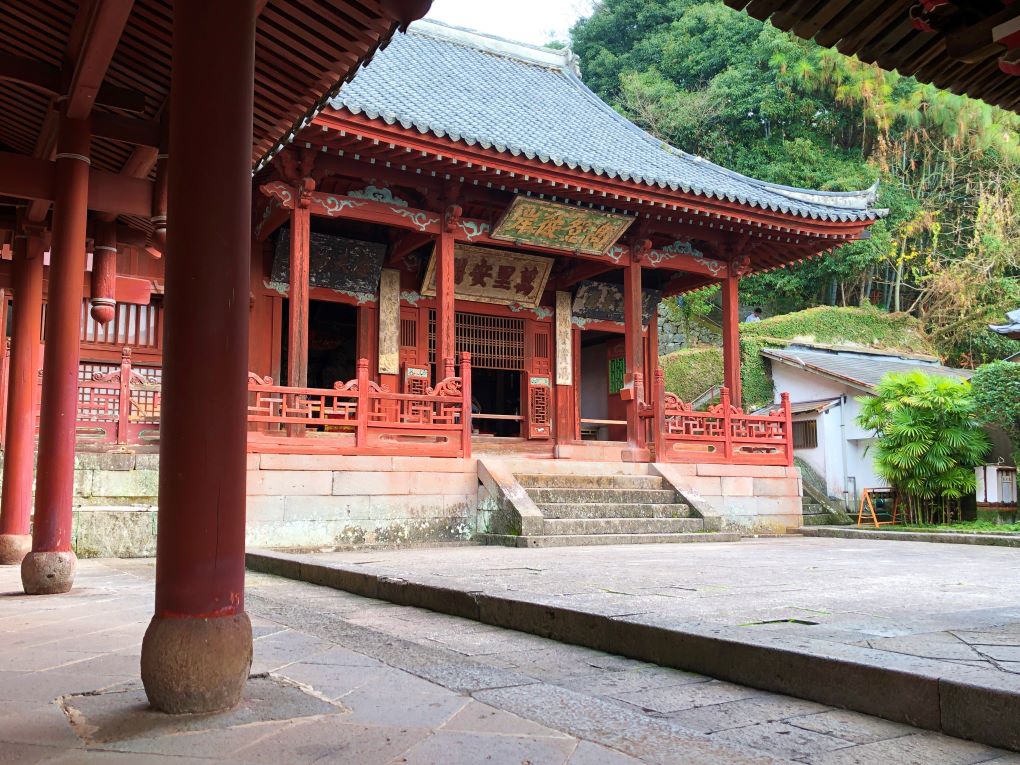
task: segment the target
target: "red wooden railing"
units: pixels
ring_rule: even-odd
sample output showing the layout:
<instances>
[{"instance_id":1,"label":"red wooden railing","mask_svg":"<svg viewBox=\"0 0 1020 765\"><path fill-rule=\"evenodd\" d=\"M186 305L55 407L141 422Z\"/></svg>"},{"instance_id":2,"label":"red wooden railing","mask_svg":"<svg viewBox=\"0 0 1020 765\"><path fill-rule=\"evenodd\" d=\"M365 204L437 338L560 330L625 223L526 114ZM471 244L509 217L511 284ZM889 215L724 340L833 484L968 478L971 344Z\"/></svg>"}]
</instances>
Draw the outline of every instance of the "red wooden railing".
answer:
<instances>
[{"instance_id":1,"label":"red wooden railing","mask_svg":"<svg viewBox=\"0 0 1020 765\"><path fill-rule=\"evenodd\" d=\"M356 380L335 383L332 389L302 388L275 385L271 378L249 373L249 450L262 452L400 455L468 457L471 449L471 367L469 354L463 352L460 356L460 376L455 376L451 359L444 366L447 377L423 393L394 393L369 379L367 359L359 359Z\"/></svg>"},{"instance_id":2,"label":"red wooden railing","mask_svg":"<svg viewBox=\"0 0 1020 765\"><path fill-rule=\"evenodd\" d=\"M721 388L720 403L703 411L695 411L691 405L682 401L675 394L666 392L662 370L656 370L653 436L656 460L666 462L749 464L793 466L792 423L789 393L782 393L780 409L767 415L749 415L731 403L728 388Z\"/></svg>"},{"instance_id":3,"label":"red wooden railing","mask_svg":"<svg viewBox=\"0 0 1020 765\"><path fill-rule=\"evenodd\" d=\"M159 442L161 387L159 381L144 376L132 368L131 348L122 348L120 367L108 372L95 372L90 378L79 381L76 423L76 436L79 443L111 445L147 444ZM37 407L41 397L37 396Z\"/></svg>"}]
</instances>

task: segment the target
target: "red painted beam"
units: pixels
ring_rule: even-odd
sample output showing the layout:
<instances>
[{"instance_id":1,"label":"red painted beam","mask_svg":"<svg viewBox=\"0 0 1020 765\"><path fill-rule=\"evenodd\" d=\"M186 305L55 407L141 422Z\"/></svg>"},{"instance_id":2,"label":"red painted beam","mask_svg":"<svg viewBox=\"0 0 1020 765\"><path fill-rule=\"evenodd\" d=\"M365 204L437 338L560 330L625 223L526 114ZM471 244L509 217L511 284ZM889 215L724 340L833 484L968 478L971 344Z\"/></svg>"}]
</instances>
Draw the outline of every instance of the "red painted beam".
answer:
<instances>
[{"instance_id":1,"label":"red painted beam","mask_svg":"<svg viewBox=\"0 0 1020 765\"><path fill-rule=\"evenodd\" d=\"M622 204L628 200L649 203L661 211L665 203L668 211L675 205L680 209L687 208L709 214L704 219L728 225L755 225L785 227L804 236L817 236L824 233L856 235L871 225L870 221L849 223L818 221L787 214L746 207L738 203L685 194L656 186L639 185L604 177L594 177L564 168L552 167L538 160L494 154L481 147L470 147L448 139L440 139L396 126L389 126L359 115L347 116L325 112L316 117L313 124L356 135L385 144L392 144L458 161L468 165L502 173L503 183L511 187L528 176L557 184L565 190L579 188L594 191L598 199L609 205Z\"/></svg>"},{"instance_id":2,"label":"red painted beam","mask_svg":"<svg viewBox=\"0 0 1020 765\"><path fill-rule=\"evenodd\" d=\"M74 65L65 108L68 117L74 119L84 119L91 113L109 66L133 7L133 0L96 0L88 17L84 38Z\"/></svg>"},{"instance_id":3,"label":"red painted beam","mask_svg":"<svg viewBox=\"0 0 1020 765\"><path fill-rule=\"evenodd\" d=\"M152 183L146 179L134 178L94 168L89 169L88 208L94 211L146 217L151 216ZM9 196L42 202L48 207L55 197L55 162L11 153L0 152L0 196Z\"/></svg>"}]
</instances>

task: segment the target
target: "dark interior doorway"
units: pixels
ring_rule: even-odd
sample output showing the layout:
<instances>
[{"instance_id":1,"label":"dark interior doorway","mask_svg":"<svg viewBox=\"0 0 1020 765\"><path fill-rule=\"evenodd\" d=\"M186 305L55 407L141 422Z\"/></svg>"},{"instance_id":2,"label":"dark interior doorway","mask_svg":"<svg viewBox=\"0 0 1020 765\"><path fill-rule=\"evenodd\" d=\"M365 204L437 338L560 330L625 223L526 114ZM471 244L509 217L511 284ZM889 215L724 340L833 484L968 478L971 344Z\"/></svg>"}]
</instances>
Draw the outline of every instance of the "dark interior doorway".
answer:
<instances>
[{"instance_id":1,"label":"dark interior doorway","mask_svg":"<svg viewBox=\"0 0 1020 765\"><path fill-rule=\"evenodd\" d=\"M345 304L326 301L309 300L308 371L308 387L331 389L335 382L345 382L356 377L358 313L357 307ZM285 299L283 303L281 375L287 385L289 318L289 301Z\"/></svg>"},{"instance_id":2,"label":"dark interior doorway","mask_svg":"<svg viewBox=\"0 0 1020 765\"><path fill-rule=\"evenodd\" d=\"M472 368L473 429L477 434L499 437L517 437L521 435L521 424L519 420L490 419L485 415L508 416L518 416L521 412L521 387L522 373L515 371L478 368Z\"/></svg>"}]
</instances>

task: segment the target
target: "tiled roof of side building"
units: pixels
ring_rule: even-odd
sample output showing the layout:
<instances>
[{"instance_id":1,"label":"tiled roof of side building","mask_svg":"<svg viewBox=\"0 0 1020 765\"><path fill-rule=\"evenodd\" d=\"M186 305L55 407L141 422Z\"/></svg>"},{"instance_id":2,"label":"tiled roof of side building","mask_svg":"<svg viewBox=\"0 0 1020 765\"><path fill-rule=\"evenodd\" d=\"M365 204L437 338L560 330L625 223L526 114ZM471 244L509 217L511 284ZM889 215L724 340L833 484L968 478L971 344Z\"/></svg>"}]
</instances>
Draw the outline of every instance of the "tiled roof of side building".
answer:
<instances>
[{"instance_id":1,"label":"tiled roof of side building","mask_svg":"<svg viewBox=\"0 0 1020 765\"><path fill-rule=\"evenodd\" d=\"M887 211L874 208L878 186L855 192L826 192L792 188L754 180L665 144L622 117L584 85L576 72L576 59L571 53L517 43L429 21L412 23L407 35L400 35L330 101L331 107L465 143L636 183L642 183L818 220L852 222L882 218Z\"/></svg>"},{"instance_id":2,"label":"tiled roof of side building","mask_svg":"<svg viewBox=\"0 0 1020 765\"><path fill-rule=\"evenodd\" d=\"M762 354L771 359L815 373L845 381L863 390L873 390L887 373L921 371L931 374L968 379L973 375L972 370L949 367L931 361L881 354L868 353L867 349L838 351L819 350L795 346L782 349L763 349Z\"/></svg>"}]
</instances>

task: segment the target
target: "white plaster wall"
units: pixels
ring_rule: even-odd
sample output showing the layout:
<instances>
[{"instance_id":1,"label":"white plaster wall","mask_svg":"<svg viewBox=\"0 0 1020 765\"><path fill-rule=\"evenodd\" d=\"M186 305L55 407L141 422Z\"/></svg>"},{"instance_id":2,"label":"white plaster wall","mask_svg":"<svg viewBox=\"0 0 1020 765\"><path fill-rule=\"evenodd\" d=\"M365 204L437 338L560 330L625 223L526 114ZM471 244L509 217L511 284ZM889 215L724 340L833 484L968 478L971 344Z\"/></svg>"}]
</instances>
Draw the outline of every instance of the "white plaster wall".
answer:
<instances>
[{"instance_id":1,"label":"white plaster wall","mask_svg":"<svg viewBox=\"0 0 1020 765\"><path fill-rule=\"evenodd\" d=\"M811 401L842 396L843 403L834 405L819 417L819 440L824 458L807 453L817 451L796 449L796 455L804 459L824 477L829 495L842 500L846 491L849 510L856 510L856 500L864 488L884 487L888 484L876 474L873 462L875 441L873 432L860 427L856 421L862 407L857 399L865 394L861 390L813 373L773 361L772 370L777 402L782 391L788 391L792 402ZM846 440L846 463L844 471L843 440L844 436Z\"/></svg>"},{"instance_id":2,"label":"white plaster wall","mask_svg":"<svg viewBox=\"0 0 1020 765\"><path fill-rule=\"evenodd\" d=\"M799 448L795 450L795 455L806 463L820 475L825 477L827 473L826 444L823 431L824 427L822 415L811 413L812 414L795 415L793 418L794 422L798 422L815 420L817 424L817 446L813 448Z\"/></svg>"}]
</instances>

